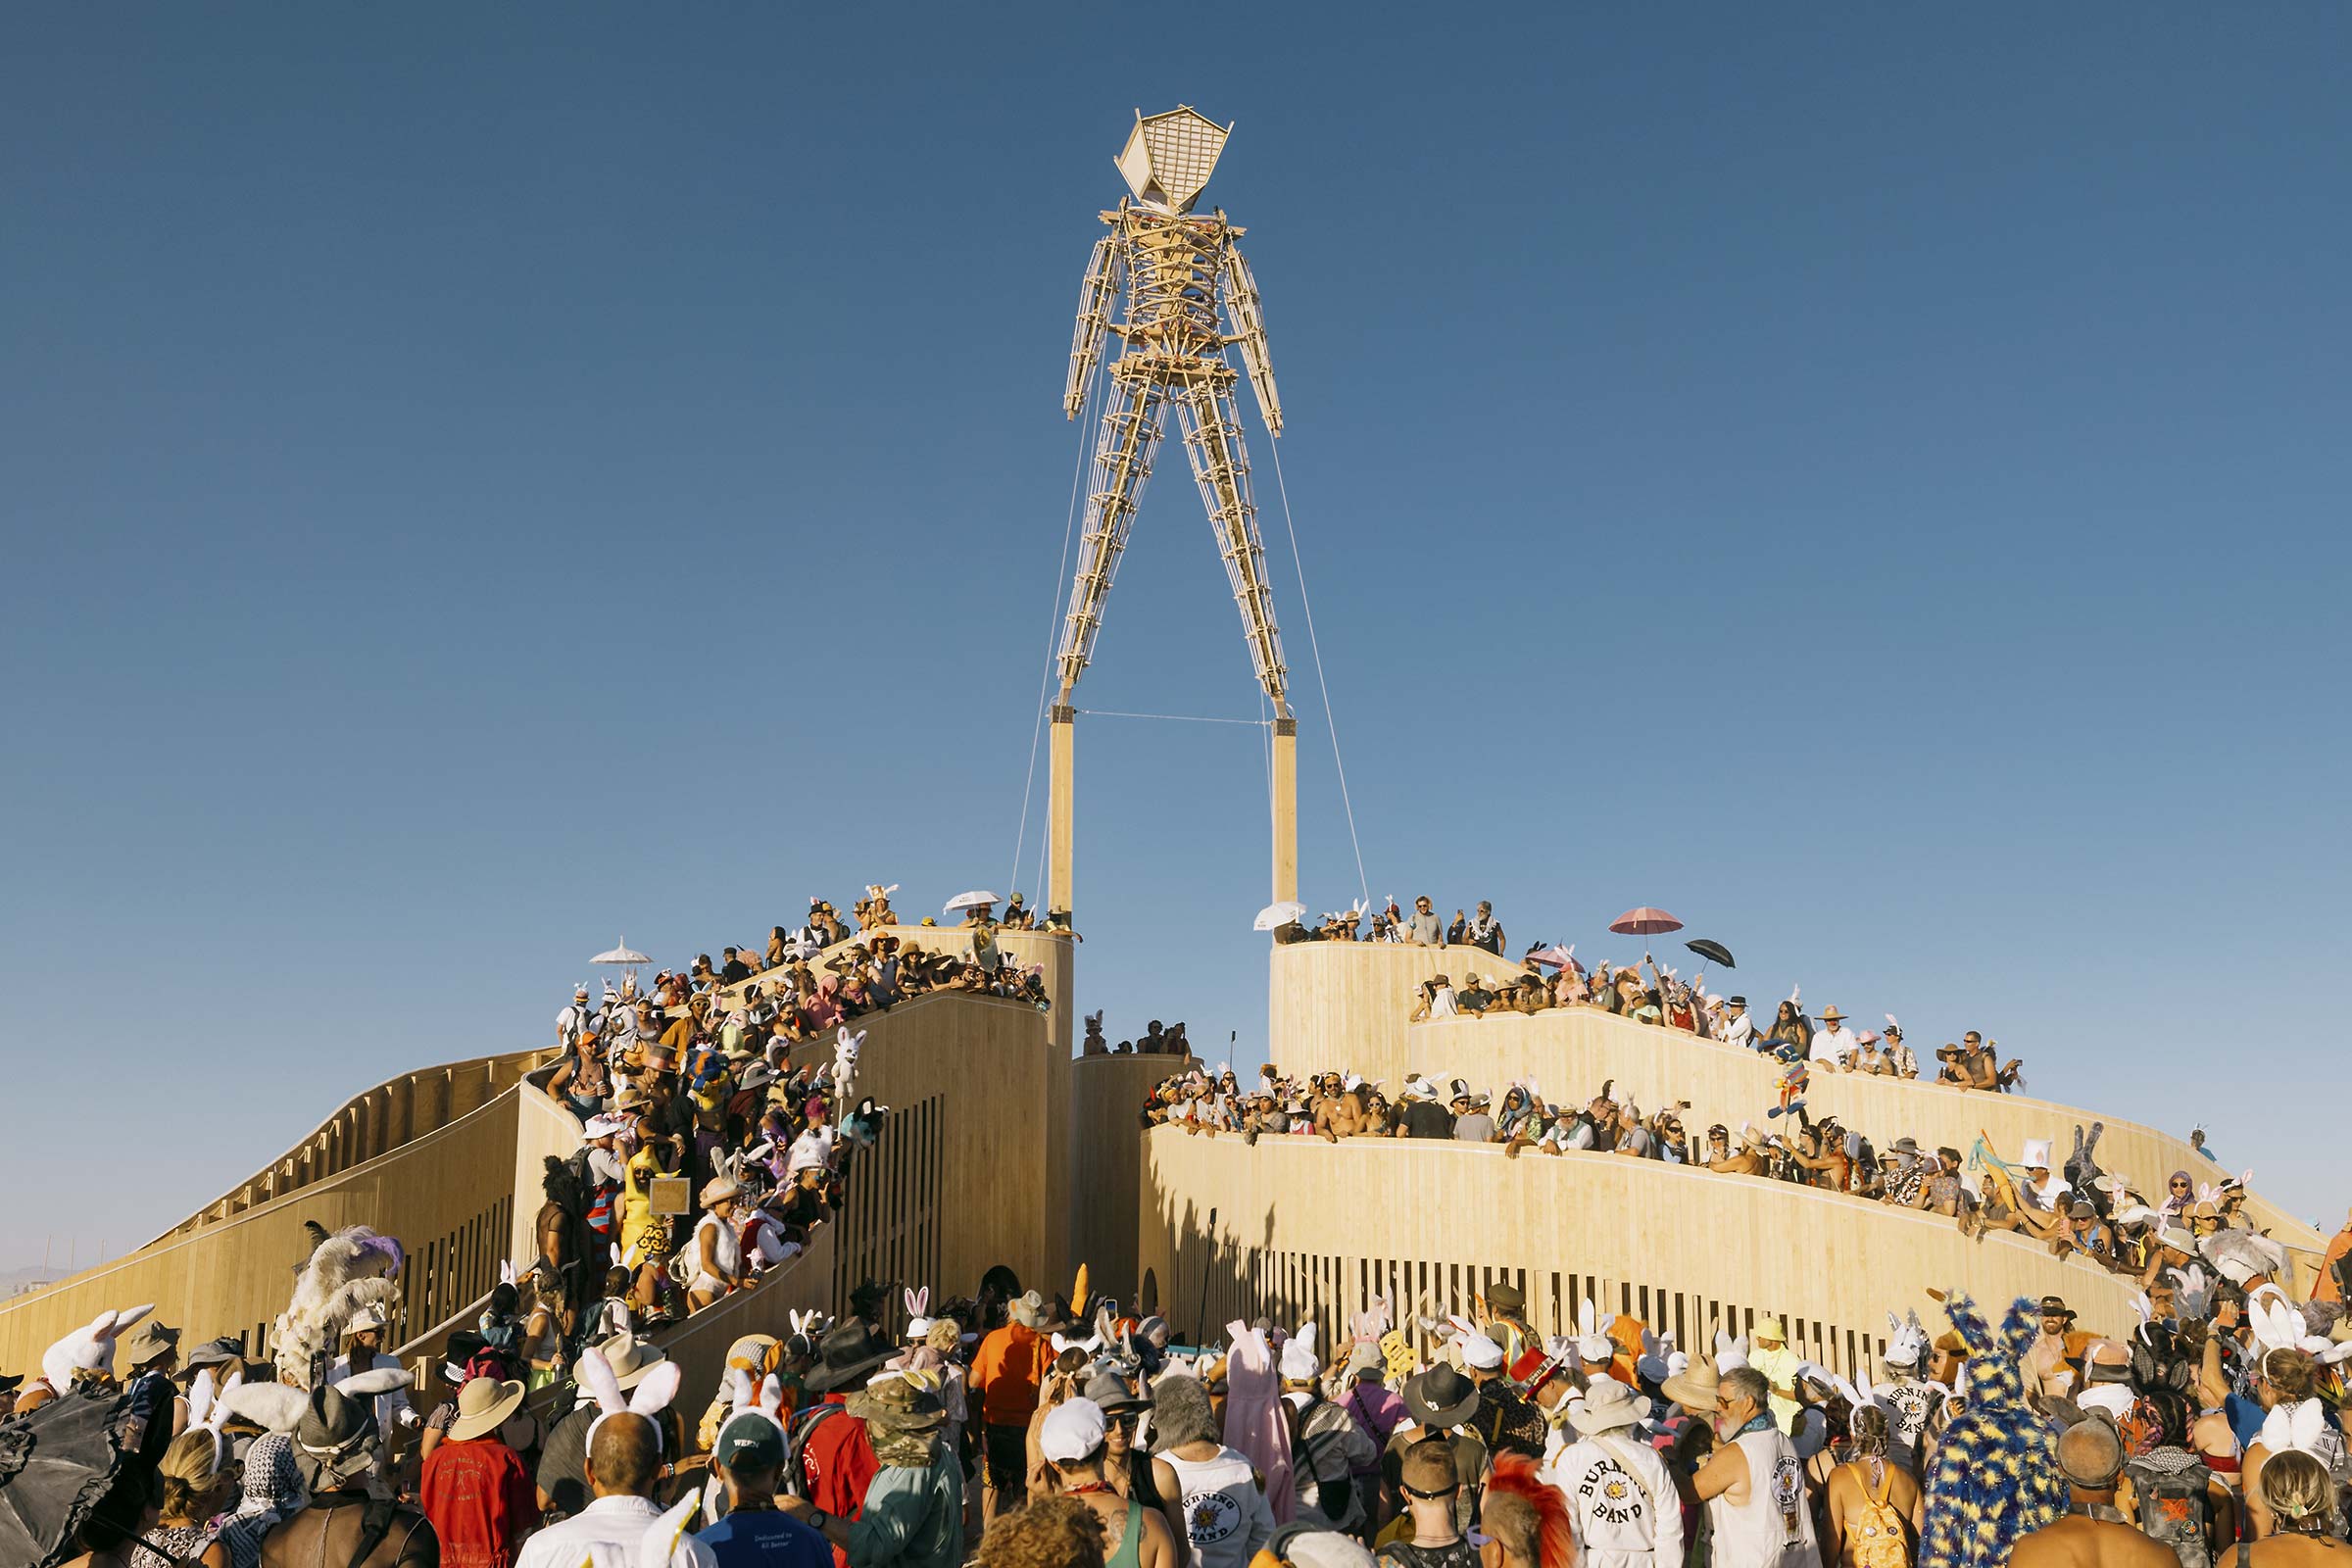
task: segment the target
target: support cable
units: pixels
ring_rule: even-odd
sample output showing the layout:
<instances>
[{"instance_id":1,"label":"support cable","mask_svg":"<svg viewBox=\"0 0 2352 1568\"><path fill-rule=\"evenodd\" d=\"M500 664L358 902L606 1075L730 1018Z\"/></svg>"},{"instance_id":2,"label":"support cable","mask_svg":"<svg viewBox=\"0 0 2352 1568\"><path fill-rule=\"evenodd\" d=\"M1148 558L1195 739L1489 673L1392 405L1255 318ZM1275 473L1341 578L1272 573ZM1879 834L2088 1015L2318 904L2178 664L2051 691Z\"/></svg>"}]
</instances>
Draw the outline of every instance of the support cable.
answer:
<instances>
[{"instance_id":1,"label":"support cable","mask_svg":"<svg viewBox=\"0 0 2352 1568\"><path fill-rule=\"evenodd\" d=\"M1035 759L1044 724L1055 667L1055 644L1061 623L1062 600L1081 483L1087 468L1095 406L1102 378L1099 375L1090 375L1083 416L1078 421L1080 440L1072 483L1060 561L1057 567L1052 616L1050 620L1045 664L1029 755L1019 825L1007 892L1018 883L1018 864L1025 845L1026 822L1034 786ZM1042 869L1045 845L1041 839L1039 898L1043 901Z\"/></svg>"},{"instance_id":2,"label":"support cable","mask_svg":"<svg viewBox=\"0 0 2352 1568\"><path fill-rule=\"evenodd\" d=\"M1273 455L1279 494L1300 592L1301 604L1309 634L1310 647L1343 799L1343 805L1359 877L1359 892L1368 906L1369 892L1340 747L1307 592L1279 453L1280 443L1269 434L1269 447Z\"/></svg>"},{"instance_id":3,"label":"support cable","mask_svg":"<svg viewBox=\"0 0 2352 1568\"><path fill-rule=\"evenodd\" d=\"M1262 718L1191 715L1079 709L1074 711L1091 716L1104 716L1155 720L1165 720L1257 726L1263 726L1268 722Z\"/></svg>"}]
</instances>

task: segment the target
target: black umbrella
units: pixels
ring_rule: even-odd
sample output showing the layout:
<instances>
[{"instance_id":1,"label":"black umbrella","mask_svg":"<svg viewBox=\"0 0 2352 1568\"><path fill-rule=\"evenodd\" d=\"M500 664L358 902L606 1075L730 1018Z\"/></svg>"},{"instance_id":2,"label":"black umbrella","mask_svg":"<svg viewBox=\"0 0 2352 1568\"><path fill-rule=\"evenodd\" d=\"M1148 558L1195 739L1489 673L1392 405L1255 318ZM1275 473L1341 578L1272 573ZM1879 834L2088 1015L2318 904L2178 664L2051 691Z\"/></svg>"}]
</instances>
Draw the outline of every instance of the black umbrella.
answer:
<instances>
[{"instance_id":1,"label":"black umbrella","mask_svg":"<svg viewBox=\"0 0 2352 1568\"><path fill-rule=\"evenodd\" d=\"M52 1399L25 1416L0 1423L0 1562L33 1566L66 1560L79 1531L114 1488L128 1459L121 1444L133 1415L127 1396L106 1399L75 1394ZM109 1505L127 1513L124 1523L135 1532L143 1512L143 1496L123 1506L124 1498Z\"/></svg>"},{"instance_id":2,"label":"black umbrella","mask_svg":"<svg viewBox=\"0 0 2352 1568\"><path fill-rule=\"evenodd\" d=\"M1686 943L1687 948L1709 961L1727 968L1736 968L1736 963L1730 951L1721 944L1709 939L1697 939Z\"/></svg>"}]
</instances>

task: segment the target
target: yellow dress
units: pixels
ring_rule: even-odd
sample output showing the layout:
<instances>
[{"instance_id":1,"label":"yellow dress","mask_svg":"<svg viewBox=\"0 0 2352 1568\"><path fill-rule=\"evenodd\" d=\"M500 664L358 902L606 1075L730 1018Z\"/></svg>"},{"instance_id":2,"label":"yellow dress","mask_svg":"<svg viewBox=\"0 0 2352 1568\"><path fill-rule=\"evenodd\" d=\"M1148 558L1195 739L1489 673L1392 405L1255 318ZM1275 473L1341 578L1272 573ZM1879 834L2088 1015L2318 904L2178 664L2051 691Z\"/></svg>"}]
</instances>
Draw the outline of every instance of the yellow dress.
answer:
<instances>
[{"instance_id":1,"label":"yellow dress","mask_svg":"<svg viewBox=\"0 0 2352 1568\"><path fill-rule=\"evenodd\" d=\"M650 1147L641 1150L627 1161L622 1197L622 1220L620 1238L624 1266L634 1270L647 1261L642 1245L655 1217L651 1209L649 1186L651 1179L662 1173Z\"/></svg>"}]
</instances>

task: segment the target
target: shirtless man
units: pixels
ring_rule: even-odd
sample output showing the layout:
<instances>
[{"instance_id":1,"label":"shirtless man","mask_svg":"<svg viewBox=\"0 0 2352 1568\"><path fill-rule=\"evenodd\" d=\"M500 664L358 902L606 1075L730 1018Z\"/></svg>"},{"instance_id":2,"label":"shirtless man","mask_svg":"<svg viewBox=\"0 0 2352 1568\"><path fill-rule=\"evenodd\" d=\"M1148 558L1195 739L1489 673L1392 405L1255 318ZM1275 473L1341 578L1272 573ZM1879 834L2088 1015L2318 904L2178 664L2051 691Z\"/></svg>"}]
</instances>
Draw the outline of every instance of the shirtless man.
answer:
<instances>
[{"instance_id":1,"label":"shirtless man","mask_svg":"<svg viewBox=\"0 0 2352 1568\"><path fill-rule=\"evenodd\" d=\"M1335 1087L1316 1102L1313 1110L1314 1130L1324 1141L1336 1143L1340 1138L1358 1136L1366 1130L1365 1108L1361 1090L1339 1090Z\"/></svg>"},{"instance_id":2,"label":"shirtless man","mask_svg":"<svg viewBox=\"0 0 2352 1568\"><path fill-rule=\"evenodd\" d=\"M1730 1150L1728 1129L1717 1123L1708 1130L1708 1156L1703 1167L1712 1172L1728 1174L1760 1175L1764 1172L1764 1159L1760 1151L1753 1143L1743 1139L1741 1148L1736 1154Z\"/></svg>"},{"instance_id":3,"label":"shirtless man","mask_svg":"<svg viewBox=\"0 0 2352 1568\"><path fill-rule=\"evenodd\" d=\"M1791 1161L1808 1173L1807 1185L1838 1192L1847 1191L1851 1180L1852 1162L1845 1153L1842 1137L1825 1138L1835 1130L1826 1123L1821 1127L1802 1126L1789 1152Z\"/></svg>"},{"instance_id":4,"label":"shirtless man","mask_svg":"<svg viewBox=\"0 0 2352 1568\"><path fill-rule=\"evenodd\" d=\"M2018 1541L2010 1556L2011 1568L2179 1568L2179 1560L2170 1548L2150 1539L2128 1521L2115 1504L2116 1487L2126 1457L2116 1430L2101 1419L2086 1419L2067 1429L2059 1439L2056 1453L2071 1490L2067 1516Z\"/></svg>"}]
</instances>

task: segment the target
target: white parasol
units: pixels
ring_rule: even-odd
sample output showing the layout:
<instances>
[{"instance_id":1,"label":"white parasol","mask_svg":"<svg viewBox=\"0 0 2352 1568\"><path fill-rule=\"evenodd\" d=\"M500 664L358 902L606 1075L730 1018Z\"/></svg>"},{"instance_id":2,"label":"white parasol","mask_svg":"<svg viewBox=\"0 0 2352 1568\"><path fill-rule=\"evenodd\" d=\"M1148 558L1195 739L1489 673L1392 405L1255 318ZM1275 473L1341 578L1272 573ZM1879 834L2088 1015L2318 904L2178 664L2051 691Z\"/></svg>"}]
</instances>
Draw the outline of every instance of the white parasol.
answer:
<instances>
[{"instance_id":1,"label":"white parasol","mask_svg":"<svg viewBox=\"0 0 2352 1568\"><path fill-rule=\"evenodd\" d=\"M594 956L590 961L595 964L622 966L631 990L634 991L635 968L651 961L647 956L628 948L624 940L614 948Z\"/></svg>"},{"instance_id":2,"label":"white parasol","mask_svg":"<svg viewBox=\"0 0 2352 1568\"><path fill-rule=\"evenodd\" d=\"M1002 901L993 892L974 890L957 895L944 906L944 912L954 913L973 908L991 906Z\"/></svg>"},{"instance_id":3,"label":"white parasol","mask_svg":"<svg viewBox=\"0 0 2352 1568\"><path fill-rule=\"evenodd\" d=\"M1253 921L1252 931L1269 932L1301 919L1307 911L1302 904L1293 901L1285 901L1270 905L1258 912Z\"/></svg>"}]
</instances>

